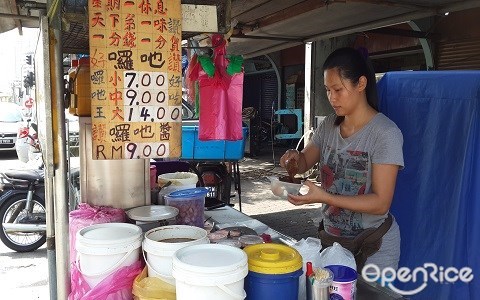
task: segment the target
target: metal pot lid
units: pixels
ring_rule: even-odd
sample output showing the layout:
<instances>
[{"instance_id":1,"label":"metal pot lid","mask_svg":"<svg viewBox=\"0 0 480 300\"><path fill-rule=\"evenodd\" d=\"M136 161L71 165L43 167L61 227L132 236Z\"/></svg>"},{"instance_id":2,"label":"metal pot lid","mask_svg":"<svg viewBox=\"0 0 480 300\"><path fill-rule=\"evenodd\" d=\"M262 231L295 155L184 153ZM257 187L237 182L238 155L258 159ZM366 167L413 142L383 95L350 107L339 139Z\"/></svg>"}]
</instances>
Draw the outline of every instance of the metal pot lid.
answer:
<instances>
[{"instance_id":1,"label":"metal pot lid","mask_svg":"<svg viewBox=\"0 0 480 300\"><path fill-rule=\"evenodd\" d=\"M127 216L131 219L137 221L156 221L165 220L176 217L180 211L176 208L171 206L157 205L148 205L146 206L142 206L130 209L131 210L126 211Z\"/></svg>"}]
</instances>

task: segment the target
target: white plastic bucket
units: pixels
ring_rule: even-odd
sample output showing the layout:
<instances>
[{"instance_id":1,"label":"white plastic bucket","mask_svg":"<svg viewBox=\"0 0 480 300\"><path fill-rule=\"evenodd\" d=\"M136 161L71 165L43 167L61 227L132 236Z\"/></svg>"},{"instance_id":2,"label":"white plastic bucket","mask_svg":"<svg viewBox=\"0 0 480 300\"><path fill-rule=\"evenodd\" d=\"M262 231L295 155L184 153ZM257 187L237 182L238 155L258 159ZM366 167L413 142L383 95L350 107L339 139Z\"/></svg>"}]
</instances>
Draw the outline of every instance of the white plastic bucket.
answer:
<instances>
[{"instance_id":1,"label":"white plastic bucket","mask_svg":"<svg viewBox=\"0 0 480 300\"><path fill-rule=\"evenodd\" d=\"M174 173L168 173L162 174L157 177L158 181L158 185L161 187L166 184L170 181L171 183L170 185L163 188L159 191L158 196L158 200L157 198L159 204L165 204L164 196L172 192L180 190L195 188L197 184L198 180L198 176L194 173L188 172L176 172Z\"/></svg>"},{"instance_id":2,"label":"white plastic bucket","mask_svg":"<svg viewBox=\"0 0 480 300\"><path fill-rule=\"evenodd\" d=\"M150 277L156 277L161 279L170 284L175 285L175 280L172 276L172 259L174 252L183 247L200 244L208 244L209 240L207 236L207 231L198 227L186 225L173 225L169 226L165 226L152 229L145 233L145 238L143 242L143 250L146 254L145 261L147 265L148 275ZM160 241L167 239L172 239L174 238L181 238L192 239L192 241L171 243Z\"/></svg>"},{"instance_id":3,"label":"white plastic bucket","mask_svg":"<svg viewBox=\"0 0 480 300\"><path fill-rule=\"evenodd\" d=\"M213 244L206 245L197 245L185 247L175 252L173 258L173 263L172 274L176 281L176 294L177 300L189 300L193 299L200 300L240 300L245 299L246 295L244 288L244 279L248 273L248 261L246 253L241 249L225 245Z\"/></svg>"},{"instance_id":4,"label":"white plastic bucket","mask_svg":"<svg viewBox=\"0 0 480 300\"><path fill-rule=\"evenodd\" d=\"M125 223L104 223L88 226L78 231L76 239L77 263L80 271L91 288L95 286L108 276L122 267L131 265L140 259L140 250L142 239L142 229L137 225Z\"/></svg>"}]
</instances>

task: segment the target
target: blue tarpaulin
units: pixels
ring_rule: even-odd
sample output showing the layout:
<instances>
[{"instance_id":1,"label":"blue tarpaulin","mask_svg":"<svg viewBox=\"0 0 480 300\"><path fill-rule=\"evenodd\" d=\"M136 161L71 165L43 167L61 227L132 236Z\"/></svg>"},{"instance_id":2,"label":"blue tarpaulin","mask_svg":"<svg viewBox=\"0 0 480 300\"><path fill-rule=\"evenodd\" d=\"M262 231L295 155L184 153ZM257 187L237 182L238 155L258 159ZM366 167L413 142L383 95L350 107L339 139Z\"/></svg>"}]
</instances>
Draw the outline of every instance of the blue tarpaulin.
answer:
<instances>
[{"instance_id":1,"label":"blue tarpaulin","mask_svg":"<svg viewBox=\"0 0 480 300\"><path fill-rule=\"evenodd\" d=\"M480 71L439 71L409 72L388 72L379 82L380 111L393 120L402 131L404 138L404 150L405 168L399 173L391 211L396 218L401 230L401 255L399 267L407 267L411 270L432 262L438 266L437 272L424 285L422 273L417 273L417 282L402 282L398 280L394 283L394 287L408 291L427 286L410 299L480 299L480 99ZM453 267L458 270L469 266L473 271L473 280L467 284L455 279L455 270L448 267ZM430 276L435 267L426 267L427 272ZM443 284L434 280L443 279Z\"/></svg>"}]
</instances>

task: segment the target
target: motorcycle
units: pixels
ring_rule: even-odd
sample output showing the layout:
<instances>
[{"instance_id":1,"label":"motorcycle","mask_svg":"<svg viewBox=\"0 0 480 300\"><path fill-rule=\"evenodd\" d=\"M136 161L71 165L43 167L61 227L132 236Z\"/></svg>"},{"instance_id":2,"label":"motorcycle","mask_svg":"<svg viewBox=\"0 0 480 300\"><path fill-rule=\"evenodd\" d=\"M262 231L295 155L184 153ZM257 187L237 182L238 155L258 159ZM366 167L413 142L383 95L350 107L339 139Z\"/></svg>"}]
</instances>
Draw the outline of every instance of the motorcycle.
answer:
<instances>
[{"instance_id":1,"label":"motorcycle","mask_svg":"<svg viewBox=\"0 0 480 300\"><path fill-rule=\"evenodd\" d=\"M28 252L36 250L46 242L46 215L45 200L44 167L41 152L38 156L40 161L33 169L11 170L0 173L0 218L2 225L0 232L0 240L9 248L18 252ZM69 200L70 210L74 209L79 202L80 192L79 168L75 168L70 172L69 183ZM30 145L36 149L40 150L40 145L37 138L33 136L29 136L32 140ZM33 129L37 130L35 124Z\"/></svg>"},{"instance_id":2,"label":"motorcycle","mask_svg":"<svg viewBox=\"0 0 480 300\"><path fill-rule=\"evenodd\" d=\"M2 227L0 231L0 240L9 248L18 252L28 252L36 250L46 242L46 226L45 191L43 170L31 169L33 170L12 170L0 173L0 219L2 223Z\"/></svg>"}]
</instances>

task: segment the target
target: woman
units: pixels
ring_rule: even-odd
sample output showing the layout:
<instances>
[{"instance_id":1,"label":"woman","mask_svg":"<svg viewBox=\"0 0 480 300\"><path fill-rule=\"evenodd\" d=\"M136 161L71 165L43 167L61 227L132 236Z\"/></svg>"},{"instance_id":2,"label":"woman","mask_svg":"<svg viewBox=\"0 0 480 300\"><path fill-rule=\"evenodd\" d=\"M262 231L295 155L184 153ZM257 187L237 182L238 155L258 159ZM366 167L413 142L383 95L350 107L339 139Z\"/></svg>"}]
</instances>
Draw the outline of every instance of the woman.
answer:
<instances>
[{"instance_id":1,"label":"woman","mask_svg":"<svg viewBox=\"0 0 480 300\"><path fill-rule=\"evenodd\" d=\"M403 136L397 126L383 114L378 112L375 75L361 53L351 48L340 48L330 54L323 65L324 83L329 101L336 113L326 117L316 130L311 140L301 152L291 149L286 151L279 161L282 167L296 163L298 168L297 173L304 173L318 162L321 179L320 187L309 181L304 182L310 188L305 195L289 195L288 200L295 205L314 203L322 203L323 222L319 230L320 238L325 246L337 241L356 254L357 268L359 272L364 264L375 264L381 269L389 266L397 270L400 253L400 233L398 225L388 212L392 201L398 170L403 168Z\"/></svg>"}]
</instances>

